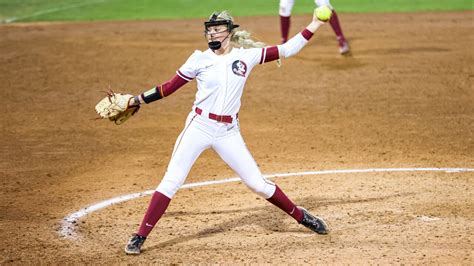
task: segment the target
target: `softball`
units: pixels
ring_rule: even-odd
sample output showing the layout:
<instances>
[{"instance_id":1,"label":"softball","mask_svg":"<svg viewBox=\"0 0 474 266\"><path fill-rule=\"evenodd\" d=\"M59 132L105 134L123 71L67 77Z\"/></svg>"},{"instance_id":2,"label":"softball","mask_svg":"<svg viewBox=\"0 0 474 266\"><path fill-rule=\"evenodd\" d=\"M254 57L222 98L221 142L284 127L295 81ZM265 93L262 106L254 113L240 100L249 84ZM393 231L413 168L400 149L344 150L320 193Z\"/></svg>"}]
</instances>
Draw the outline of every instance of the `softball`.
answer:
<instances>
[{"instance_id":1,"label":"softball","mask_svg":"<svg viewBox=\"0 0 474 266\"><path fill-rule=\"evenodd\" d=\"M315 12L316 16L320 21L327 22L330 18L332 14L332 12L330 8L326 6L321 6L317 8L316 7Z\"/></svg>"}]
</instances>

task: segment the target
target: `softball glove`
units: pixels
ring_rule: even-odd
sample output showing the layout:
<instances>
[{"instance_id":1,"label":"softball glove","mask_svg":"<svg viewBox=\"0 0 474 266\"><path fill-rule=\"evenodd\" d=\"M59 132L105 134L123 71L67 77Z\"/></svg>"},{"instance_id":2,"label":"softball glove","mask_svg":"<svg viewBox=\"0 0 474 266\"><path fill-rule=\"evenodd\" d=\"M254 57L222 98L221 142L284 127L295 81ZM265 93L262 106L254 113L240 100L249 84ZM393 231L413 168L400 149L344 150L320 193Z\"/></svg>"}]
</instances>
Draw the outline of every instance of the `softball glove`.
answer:
<instances>
[{"instance_id":1,"label":"softball glove","mask_svg":"<svg viewBox=\"0 0 474 266\"><path fill-rule=\"evenodd\" d=\"M95 109L100 118L104 119L108 119L118 125L122 124L132 116L139 110L140 106L129 106L130 101L133 97L133 95L127 94L115 93L110 89L105 93L108 95L96 104Z\"/></svg>"}]
</instances>

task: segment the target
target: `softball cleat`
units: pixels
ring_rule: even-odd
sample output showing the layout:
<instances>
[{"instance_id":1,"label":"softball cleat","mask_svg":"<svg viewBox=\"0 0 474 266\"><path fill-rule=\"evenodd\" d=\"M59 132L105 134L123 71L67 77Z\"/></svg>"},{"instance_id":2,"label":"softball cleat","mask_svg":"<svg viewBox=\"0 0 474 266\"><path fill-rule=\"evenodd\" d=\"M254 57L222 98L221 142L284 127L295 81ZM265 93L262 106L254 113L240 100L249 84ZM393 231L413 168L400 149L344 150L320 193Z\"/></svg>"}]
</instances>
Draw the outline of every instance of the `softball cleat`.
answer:
<instances>
[{"instance_id":1,"label":"softball cleat","mask_svg":"<svg viewBox=\"0 0 474 266\"><path fill-rule=\"evenodd\" d=\"M301 222L299 223L301 224L313 231L319 234L328 234L329 230L328 226L322 218L315 216L314 216L308 212L305 208L299 207L298 207L303 213L303 218Z\"/></svg>"},{"instance_id":2,"label":"softball cleat","mask_svg":"<svg viewBox=\"0 0 474 266\"><path fill-rule=\"evenodd\" d=\"M341 55L344 55L349 53L350 52L350 48L348 43L349 42L345 41L339 46L339 51Z\"/></svg>"},{"instance_id":3,"label":"softball cleat","mask_svg":"<svg viewBox=\"0 0 474 266\"><path fill-rule=\"evenodd\" d=\"M146 237L140 236L136 234L134 234L127 244L125 248L125 253L129 255L139 255L141 252L141 248L143 244L146 239Z\"/></svg>"}]
</instances>

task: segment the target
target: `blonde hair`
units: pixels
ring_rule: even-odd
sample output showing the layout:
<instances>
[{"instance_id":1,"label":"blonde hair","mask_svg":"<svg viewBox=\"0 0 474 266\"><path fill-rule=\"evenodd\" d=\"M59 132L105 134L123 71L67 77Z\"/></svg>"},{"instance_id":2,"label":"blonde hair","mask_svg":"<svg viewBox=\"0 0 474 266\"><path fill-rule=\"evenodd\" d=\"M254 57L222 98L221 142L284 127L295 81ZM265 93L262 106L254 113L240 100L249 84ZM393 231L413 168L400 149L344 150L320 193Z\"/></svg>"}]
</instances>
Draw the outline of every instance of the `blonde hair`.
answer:
<instances>
[{"instance_id":1,"label":"blonde hair","mask_svg":"<svg viewBox=\"0 0 474 266\"><path fill-rule=\"evenodd\" d=\"M254 40L249 32L244 30L240 30L232 29L231 34L231 38L230 40L233 46L238 48L242 47L243 48L262 48L267 46L268 45L264 43L259 41ZM216 21L223 20L228 20L234 22L233 18L228 11L224 10L225 11L217 12L213 12L209 18L210 19L215 15L217 16Z\"/></svg>"}]
</instances>

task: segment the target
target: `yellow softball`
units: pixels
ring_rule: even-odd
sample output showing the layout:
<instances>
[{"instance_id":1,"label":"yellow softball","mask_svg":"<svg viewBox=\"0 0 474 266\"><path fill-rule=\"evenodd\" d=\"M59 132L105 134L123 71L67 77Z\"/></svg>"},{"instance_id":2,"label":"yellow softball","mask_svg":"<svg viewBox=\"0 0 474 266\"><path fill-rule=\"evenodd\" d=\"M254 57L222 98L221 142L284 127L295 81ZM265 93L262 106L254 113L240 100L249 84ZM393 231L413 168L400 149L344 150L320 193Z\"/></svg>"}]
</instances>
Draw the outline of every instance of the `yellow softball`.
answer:
<instances>
[{"instance_id":1,"label":"yellow softball","mask_svg":"<svg viewBox=\"0 0 474 266\"><path fill-rule=\"evenodd\" d=\"M331 9L327 6L321 6L317 8L316 7L315 12L316 16L320 21L327 22L330 18L332 14L332 13Z\"/></svg>"}]
</instances>

